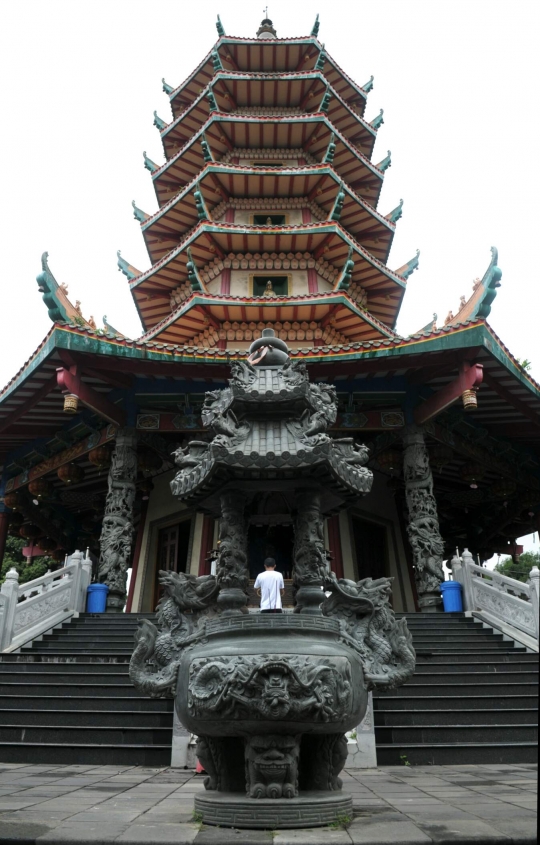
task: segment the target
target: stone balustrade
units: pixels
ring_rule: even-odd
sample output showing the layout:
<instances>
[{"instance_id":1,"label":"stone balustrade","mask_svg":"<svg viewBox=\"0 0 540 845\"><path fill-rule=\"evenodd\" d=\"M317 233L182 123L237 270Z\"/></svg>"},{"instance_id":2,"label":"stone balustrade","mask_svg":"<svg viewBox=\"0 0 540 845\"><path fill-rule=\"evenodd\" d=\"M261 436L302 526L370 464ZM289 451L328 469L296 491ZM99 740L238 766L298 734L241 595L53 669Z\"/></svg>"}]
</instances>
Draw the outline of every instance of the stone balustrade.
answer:
<instances>
[{"instance_id":1,"label":"stone balustrade","mask_svg":"<svg viewBox=\"0 0 540 845\"><path fill-rule=\"evenodd\" d=\"M522 633L538 642L539 638L539 608L540 570L535 566L531 571L529 581L525 583L476 565L470 552L464 549L461 559L457 556L452 559L453 578L462 584L464 610L481 613L490 618L499 622L503 631L504 626Z\"/></svg>"},{"instance_id":2,"label":"stone balustrade","mask_svg":"<svg viewBox=\"0 0 540 845\"><path fill-rule=\"evenodd\" d=\"M86 592L91 580L92 572L92 562L89 556L83 557L82 551L76 551L69 559L63 568L46 574L23 585L19 585L19 575L15 568L10 569L0 589L0 652L10 652L15 651L75 615L85 610L86 602Z\"/></svg>"}]
</instances>

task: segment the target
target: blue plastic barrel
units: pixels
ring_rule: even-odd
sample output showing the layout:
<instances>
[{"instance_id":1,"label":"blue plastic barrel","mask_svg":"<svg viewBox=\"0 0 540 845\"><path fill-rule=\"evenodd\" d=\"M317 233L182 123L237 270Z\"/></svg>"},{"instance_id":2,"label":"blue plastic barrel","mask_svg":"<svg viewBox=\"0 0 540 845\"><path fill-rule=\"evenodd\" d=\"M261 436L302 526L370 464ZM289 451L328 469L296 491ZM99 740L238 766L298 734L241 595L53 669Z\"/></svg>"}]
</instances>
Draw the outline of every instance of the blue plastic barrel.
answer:
<instances>
[{"instance_id":1,"label":"blue plastic barrel","mask_svg":"<svg viewBox=\"0 0 540 845\"><path fill-rule=\"evenodd\" d=\"M461 592L462 586L459 582L453 581L446 581L440 584L440 589L442 593L444 612L463 612L462 596Z\"/></svg>"},{"instance_id":2,"label":"blue plastic barrel","mask_svg":"<svg viewBox=\"0 0 540 845\"><path fill-rule=\"evenodd\" d=\"M93 583L87 589L87 612L92 613L102 613L106 611L107 596L109 589L108 585L99 583Z\"/></svg>"}]
</instances>

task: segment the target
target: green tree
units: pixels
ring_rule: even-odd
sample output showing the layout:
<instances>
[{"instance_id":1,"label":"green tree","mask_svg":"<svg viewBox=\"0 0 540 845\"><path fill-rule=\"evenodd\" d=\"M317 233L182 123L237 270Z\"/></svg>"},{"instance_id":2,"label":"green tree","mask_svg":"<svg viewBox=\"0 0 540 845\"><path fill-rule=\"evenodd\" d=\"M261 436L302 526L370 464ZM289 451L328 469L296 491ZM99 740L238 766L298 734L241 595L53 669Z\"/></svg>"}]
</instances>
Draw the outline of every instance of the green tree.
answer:
<instances>
[{"instance_id":1,"label":"green tree","mask_svg":"<svg viewBox=\"0 0 540 845\"><path fill-rule=\"evenodd\" d=\"M19 572L19 583L23 584L45 574L53 562L49 556L35 557L29 564L23 555L22 551L26 541L21 538L13 536L8 536L6 543L6 548L2 565L0 571L0 584L4 581L7 572L13 567Z\"/></svg>"},{"instance_id":2,"label":"green tree","mask_svg":"<svg viewBox=\"0 0 540 845\"><path fill-rule=\"evenodd\" d=\"M509 557L504 559L495 565L494 569L501 574L523 582L527 582L531 570L534 565L540 568L540 552L523 552L516 561Z\"/></svg>"}]
</instances>

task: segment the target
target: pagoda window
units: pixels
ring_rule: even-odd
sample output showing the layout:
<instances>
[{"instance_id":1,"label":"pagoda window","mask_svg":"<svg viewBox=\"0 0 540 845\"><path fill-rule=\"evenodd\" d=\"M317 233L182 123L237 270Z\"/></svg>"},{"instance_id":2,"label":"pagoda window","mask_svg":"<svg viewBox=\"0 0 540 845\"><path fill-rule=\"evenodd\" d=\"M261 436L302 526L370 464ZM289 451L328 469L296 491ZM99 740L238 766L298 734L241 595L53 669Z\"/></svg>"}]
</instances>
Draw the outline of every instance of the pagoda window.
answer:
<instances>
[{"instance_id":1,"label":"pagoda window","mask_svg":"<svg viewBox=\"0 0 540 845\"><path fill-rule=\"evenodd\" d=\"M252 223L255 225L267 225L278 226L287 225L288 221L288 215L284 214L264 213L261 213L252 215Z\"/></svg>"},{"instance_id":2,"label":"pagoda window","mask_svg":"<svg viewBox=\"0 0 540 845\"><path fill-rule=\"evenodd\" d=\"M270 297L279 296L288 296L290 291L290 275L271 275L265 274L263 275L253 275L250 279L250 295L255 296L266 296Z\"/></svg>"}]
</instances>

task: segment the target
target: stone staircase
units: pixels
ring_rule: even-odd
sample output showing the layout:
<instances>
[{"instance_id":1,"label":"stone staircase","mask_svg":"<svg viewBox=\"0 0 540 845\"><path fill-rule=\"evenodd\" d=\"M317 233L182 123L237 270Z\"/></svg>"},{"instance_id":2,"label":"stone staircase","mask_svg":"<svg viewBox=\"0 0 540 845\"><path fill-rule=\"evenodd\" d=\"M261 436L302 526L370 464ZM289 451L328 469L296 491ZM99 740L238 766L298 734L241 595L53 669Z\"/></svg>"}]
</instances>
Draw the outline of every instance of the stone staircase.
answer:
<instances>
[{"instance_id":1,"label":"stone staircase","mask_svg":"<svg viewBox=\"0 0 540 845\"><path fill-rule=\"evenodd\" d=\"M417 668L412 680L398 689L373 695L378 765L394 765L531 763L537 760L538 676L538 654L531 653L460 613L448 614L405 614L417 655Z\"/></svg>"},{"instance_id":2,"label":"stone staircase","mask_svg":"<svg viewBox=\"0 0 540 845\"><path fill-rule=\"evenodd\" d=\"M154 700L138 694L129 680L128 665L133 648L135 628L142 617L153 618L153 614L82 615L15 654L0 654L0 762L117 764L126 765L168 766L171 758L173 703L171 699Z\"/></svg>"},{"instance_id":3,"label":"stone staircase","mask_svg":"<svg viewBox=\"0 0 540 845\"><path fill-rule=\"evenodd\" d=\"M155 766L170 765L173 707L171 699L152 699L139 695L129 682L128 665L133 646L133 636L139 620L153 614L105 615L84 614L17 653L0 655L0 762L117 764ZM374 696L375 729L379 765L536 762L536 738L538 654L531 654L461 614L406 614L419 661L412 681L395 691Z\"/></svg>"}]
</instances>

